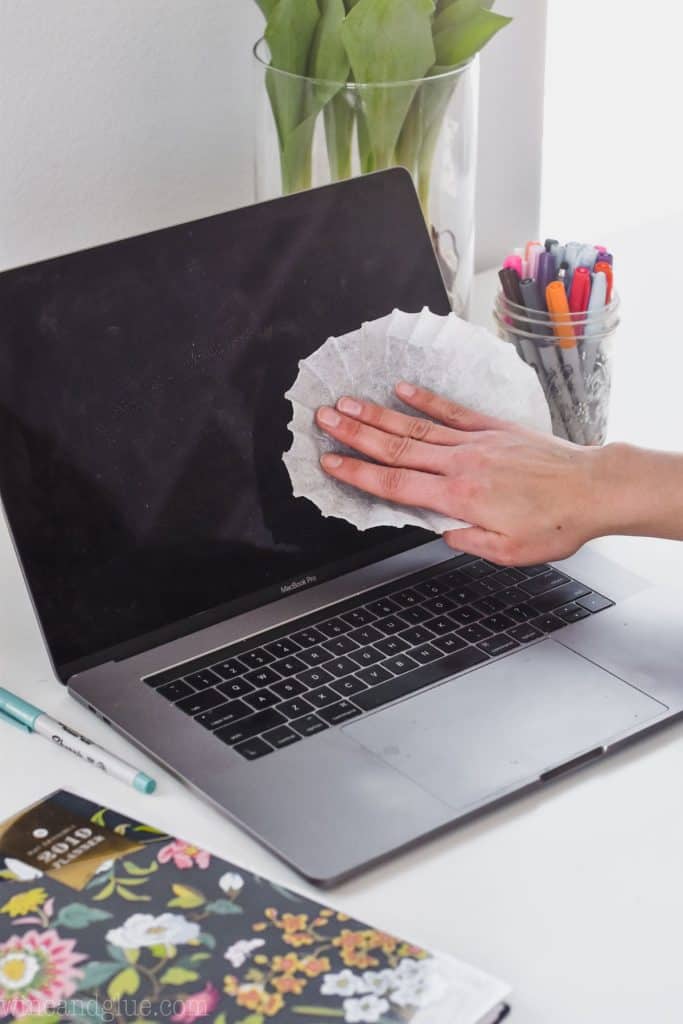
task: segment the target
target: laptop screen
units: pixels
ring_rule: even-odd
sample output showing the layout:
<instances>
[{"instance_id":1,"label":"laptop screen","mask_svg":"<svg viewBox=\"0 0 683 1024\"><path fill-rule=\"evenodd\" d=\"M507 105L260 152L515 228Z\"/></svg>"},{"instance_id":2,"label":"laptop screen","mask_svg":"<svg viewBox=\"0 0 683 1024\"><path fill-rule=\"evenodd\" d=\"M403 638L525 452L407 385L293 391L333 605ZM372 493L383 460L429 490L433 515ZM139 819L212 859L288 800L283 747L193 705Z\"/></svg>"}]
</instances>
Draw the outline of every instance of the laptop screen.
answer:
<instances>
[{"instance_id":1,"label":"laptop screen","mask_svg":"<svg viewBox=\"0 0 683 1024\"><path fill-rule=\"evenodd\" d=\"M290 582L311 575L319 582L434 538L415 530L378 529L362 533L340 520L324 519L310 501L294 498L281 455L290 445L291 407L283 396L297 375L297 363L325 342L395 308L449 312L448 301L413 187L404 171L390 171L73 254L0 274L0 492L51 653L62 675L179 635L279 597Z\"/></svg>"}]
</instances>

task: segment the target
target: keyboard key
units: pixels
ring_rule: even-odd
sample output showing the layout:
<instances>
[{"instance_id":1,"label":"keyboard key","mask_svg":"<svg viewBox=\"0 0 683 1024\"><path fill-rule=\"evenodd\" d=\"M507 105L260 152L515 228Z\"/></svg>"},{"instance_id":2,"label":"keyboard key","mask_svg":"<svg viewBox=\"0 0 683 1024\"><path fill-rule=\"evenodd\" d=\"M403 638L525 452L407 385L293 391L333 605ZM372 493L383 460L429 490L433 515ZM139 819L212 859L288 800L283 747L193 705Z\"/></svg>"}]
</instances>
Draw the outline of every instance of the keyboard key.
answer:
<instances>
[{"instance_id":1,"label":"keyboard key","mask_svg":"<svg viewBox=\"0 0 683 1024\"><path fill-rule=\"evenodd\" d=\"M379 683L387 681L393 677L393 673L389 671L382 665L375 665L373 667L361 670L356 673L359 678L370 686L376 685Z\"/></svg>"},{"instance_id":2,"label":"keyboard key","mask_svg":"<svg viewBox=\"0 0 683 1024\"><path fill-rule=\"evenodd\" d=\"M469 579L478 580L497 572L497 567L483 560L476 560L463 568L463 572Z\"/></svg>"},{"instance_id":3,"label":"keyboard key","mask_svg":"<svg viewBox=\"0 0 683 1024\"><path fill-rule=\"evenodd\" d=\"M495 579L499 582L502 583L504 588L510 587L522 581L526 578L523 572L515 568L510 568L506 569L500 570L496 573Z\"/></svg>"},{"instance_id":4,"label":"keyboard key","mask_svg":"<svg viewBox=\"0 0 683 1024\"><path fill-rule=\"evenodd\" d=\"M350 625L340 618L333 618L319 625L317 628L329 638L340 636L350 631L351 627Z\"/></svg>"},{"instance_id":5,"label":"keyboard key","mask_svg":"<svg viewBox=\"0 0 683 1024\"><path fill-rule=\"evenodd\" d=\"M254 669L260 668L269 664L275 660L273 656L267 652L264 648L257 648L257 649L241 654L240 658L249 668Z\"/></svg>"},{"instance_id":6,"label":"keyboard key","mask_svg":"<svg viewBox=\"0 0 683 1024\"><path fill-rule=\"evenodd\" d=\"M564 621L553 614L550 613L531 620L533 625L544 633L551 633L567 624Z\"/></svg>"},{"instance_id":7,"label":"keyboard key","mask_svg":"<svg viewBox=\"0 0 683 1024\"><path fill-rule=\"evenodd\" d=\"M418 663L412 659L408 654L402 654L386 661L383 665L386 669L397 675L407 672L416 667Z\"/></svg>"},{"instance_id":8,"label":"keyboard key","mask_svg":"<svg viewBox=\"0 0 683 1024\"><path fill-rule=\"evenodd\" d=\"M394 700L410 695L433 683L473 668L488 661L487 655L473 646L465 649L430 665L420 666L417 670L374 687L355 697L354 701L363 711L370 711Z\"/></svg>"},{"instance_id":9,"label":"keyboard key","mask_svg":"<svg viewBox=\"0 0 683 1024\"><path fill-rule=\"evenodd\" d=\"M264 734L263 739L270 744L276 749L281 749L300 741L301 736L289 726L281 726Z\"/></svg>"},{"instance_id":10,"label":"keyboard key","mask_svg":"<svg viewBox=\"0 0 683 1024\"><path fill-rule=\"evenodd\" d=\"M233 749L247 760L255 760L272 752L274 748L262 739L255 738L250 740L240 743Z\"/></svg>"},{"instance_id":11,"label":"keyboard key","mask_svg":"<svg viewBox=\"0 0 683 1024\"><path fill-rule=\"evenodd\" d=\"M291 655L273 663L271 667L275 671L281 676L288 677L296 674L305 670L307 666L301 659L295 656Z\"/></svg>"},{"instance_id":12,"label":"keyboard key","mask_svg":"<svg viewBox=\"0 0 683 1024\"><path fill-rule=\"evenodd\" d=\"M422 582L415 587L416 591L426 598L436 598L444 594L448 589L448 584L442 579L435 577Z\"/></svg>"},{"instance_id":13,"label":"keyboard key","mask_svg":"<svg viewBox=\"0 0 683 1024\"><path fill-rule=\"evenodd\" d=\"M238 678L231 681L227 681L220 684L217 688L227 698L233 699L241 697L248 693L252 692L254 687L243 678Z\"/></svg>"},{"instance_id":14,"label":"keyboard key","mask_svg":"<svg viewBox=\"0 0 683 1024\"><path fill-rule=\"evenodd\" d=\"M328 723L324 722L317 714L311 714L295 720L292 724L292 728L296 730L302 737L308 737L316 734L328 728Z\"/></svg>"},{"instance_id":15,"label":"keyboard key","mask_svg":"<svg viewBox=\"0 0 683 1024\"><path fill-rule=\"evenodd\" d=\"M278 659L285 658L296 653L299 649L298 645L293 642L290 638L283 638L265 645L266 650L273 658Z\"/></svg>"},{"instance_id":16,"label":"keyboard key","mask_svg":"<svg viewBox=\"0 0 683 1024\"><path fill-rule=\"evenodd\" d=\"M335 659L326 663L325 669L337 678L341 678L354 673L359 666L350 657L346 656L341 658Z\"/></svg>"},{"instance_id":17,"label":"keyboard key","mask_svg":"<svg viewBox=\"0 0 683 1024\"><path fill-rule=\"evenodd\" d=\"M236 659L231 659L211 666L212 671L220 675L222 679L227 680L239 677L247 671L246 666Z\"/></svg>"},{"instance_id":18,"label":"keyboard key","mask_svg":"<svg viewBox=\"0 0 683 1024\"><path fill-rule=\"evenodd\" d=\"M521 567L520 570L525 576L531 578L549 571L550 566L546 564L536 565Z\"/></svg>"},{"instance_id":19,"label":"keyboard key","mask_svg":"<svg viewBox=\"0 0 683 1024\"><path fill-rule=\"evenodd\" d=\"M428 620L425 624L425 628L429 629L433 634L442 635L451 633L458 627L454 620L445 616L440 616L436 618Z\"/></svg>"},{"instance_id":20,"label":"keyboard key","mask_svg":"<svg viewBox=\"0 0 683 1024\"><path fill-rule=\"evenodd\" d=\"M467 642L452 632L452 635L436 637L431 643L445 654L451 654L459 651L467 647Z\"/></svg>"},{"instance_id":21,"label":"keyboard key","mask_svg":"<svg viewBox=\"0 0 683 1024\"><path fill-rule=\"evenodd\" d=\"M271 688L274 693L283 700L300 695L306 692L308 686L296 679L288 678L274 684Z\"/></svg>"},{"instance_id":22,"label":"keyboard key","mask_svg":"<svg viewBox=\"0 0 683 1024\"><path fill-rule=\"evenodd\" d=\"M354 628L365 626L374 620L376 616L371 613L368 608L363 607L344 613L342 618Z\"/></svg>"},{"instance_id":23,"label":"keyboard key","mask_svg":"<svg viewBox=\"0 0 683 1024\"><path fill-rule=\"evenodd\" d=\"M177 680L165 684L157 689L157 693L173 703L183 698L191 695L195 692L191 686L182 680Z\"/></svg>"},{"instance_id":24,"label":"keyboard key","mask_svg":"<svg viewBox=\"0 0 683 1024\"><path fill-rule=\"evenodd\" d=\"M332 659L335 656L321 646L316 646L307 649L300 652L300 658L310 666L316 666L322 664Z\"/></svg>"},{"instance_id":25,"label":"keyboard key","mask_svg":"<svg viewBox=\"0 0 683 1024\"><path fill-rule=\"evenodd\" d=\"M484 615L489 616L501 611L505 608L505 604L498 596L488 596L476 601L474 607Z\"/></svg>"},{"instance_id":26,"label":"keyboard key","mask_svg":"<svg viewBox=\"0 0 683 1024\"><path fill-rule=\"evenodd\" d=\"M390 636L380 641L376 642L374 646L387 657L401 653L408 649L409 645L399 636ZM454 628L452 624L450 628Z\"/></svg>"},{"instance_id":27,"label":"keyboard key","mask_svg":"<svg viewBox=\"0 0 683 1024\"><path fill-rule=\"evenodd\" d=\"M504 614L496 613L481 621L481 625L486 628L495 633L504 631L509 629L515 625L515 621L510 617Z\"/></svg>"},{"instance_id":28,"label":"keyboard key","mask_svg":"<svg viewBox=\"0 0 683 1024\"><path fill-rule=\"evenodd\" d=\"M338 700L338 695L327 686L322 686L317 689L311 691L306 694L306 699L314 706L319 709L326 707Z\"/></svg>"},{"instance_id":29,"label":"keyboard key","mask_svg":"<svg viewBox=\"0 0 683 1024\"><path fill-rule=\"evenodd\" d=\"M534 598L529 602L539 615L552 611L589 594L591 589L575 581L570 581Z\"/></svg>"},{"instance_id":30,"label":"keyboard key","mask_svg":"<svg viewBox=\"0 0 683 1024\"><path fill-rule=\"evenodd\" d=\"M337 725L356 717L362 712L347 700L342 700L337 703L321 710L319 714L329 725Z\"/></svg>"},{"instance_id":31,"label":"keyboard key","mask_svg":"<svg viewBox=\"0 0 683 1024\"><path fill-rule=\"evenodd\" d=\"M204 669L185 676L186 682L190 684L195 690L199 690L212 687L221 681L221 676L209 669Z\"/></svg>"},{"instance_id":32,"label":"keyboard key","mask_svg":"<svg viewBox=\"0 0 683 1024\"><path fill-rule=\"evenodd\" d=\"M271 684L277 681L281 678L278 673L271 668L267 666L257 670L251 671L246 674L245 679L256 687L263 687Z\"/></svg>"},{"instance_id":33,"label":"keyboard key","mask_svg":"<svg viewBox=\"0 0 683 1024\"><path fill-rule=\"evenodd\" d=\"M398 611L400 606L394 601L388 598L382 598L367 605L368 610L373 614L379 617L383 617L391 615Z\"/></svg>"},{"instance_id":34,"label":"keyboard key","mask_svg":"<svg viewBox=\"0 0 683 1024\"><path fill-rule=\"evenodd\" d=\"M309 688L318 687L331 681L333 676L323 668L311 668L299 674L297 678Z\"/></svg>"},{"instance_id":35,"label":"keyboard key","mask_svg":"<svg viewBox=\"0 0 683 1024\"><path fill-rule=\"evenodd\" d=\"M493 636L479 643L478 647L487 654L491 656L496 656L504 654L520 647L519 642L509 636L501 635L499 636Z\"/></svg>"},{"instance_id":36,"label":"keyboard key","mask_svg":"<svg viewBox=\"0 0 683 1024\"><path fill-rule=\"evenodd\" d=\"M332 653L338 656L345 655L351 652L358 650L359 644L347 636L340 636L325 642L324 647Z\"/></svg>"},{"instance_id":37,"label":"keyboard key","mask_svg":"<svg viewBox=\"0 0 683 1024\"><path fill-rule=\"evenodd\" d=\"M350 639L354 640L357 644L364 645L376 642L382 639L383 634L378 630L372 626L366 626L354 630L348 635Z\"/></svg>"},{"instance_id":38,"label":"keyboard key","mask_svg":"<svg viewBox=\"0 0 683 1024\"><path fill-rule=\"evenodd\" d=\"M234 700L229 702L197 716L196 720L205 727L213 731L225 726L231 725L253 713L253 709L240 700Z\"/></svg>"},{"instance_id":39,"label":"keyboard key","mask_svg":"<svg viewBox=\"0 0 683 1024\"><path fill-rule=\"evenodd\" d=\"M364 666L372 665L380 661L384 658L384 654L373 646L368 646L355 652L354 653L354 659L359 665Z\"/></svg>"},{"instance_id":40,"label":"keyboard key","mask_svg":"<svg viewBox=\"0 0 683 1024\"><path fill-rule=\"evenodd\" d=\"M558 610L557 613L565 622L570 623L579 621L590 616L591 613L586 609L577 604L571 604L566 607Z\"/></svg>"},{"instance_id":41,"label":"keyboard key","mask_svg":"<svg viewBox=\"0 0 683 1024\"><path fill-rule=\"evenodd\" d=\"M421 606L411 606L399 612L398 614L405 623L416 624L422 624L432 616L431 612L426 608Z\"/></svg>"},{"instance_id":42,"label":"keyboard key","mask_svg":"<svg viewBox=\"0 0 683 1024\"><path fill-rule=\"evenodd\" d=\"M314 707L305 697L295 697L278 705L278 711L289 719L294 719L300 717L313 711Z\"/></svg>"},{"instance_id":43,"label":"keyboard key","mask_svg":"<svg viewBox=\"0 0 683 1024\"><path fill-rule=\"evenodd\" d=\"M526 604L529 599L529 595L519 587L513 587L497 595L498 599L503 603L506 611L508 607Z\"/></svg>"},{"instance_id":44,"label":"keyboard key","mask_svg":"<svg viewBox=\"0 0 683 1024\"><path fill-rule=\"evenodd\" d=\"M286 718L276 710L271 708L251 715L223 728L217 730L214 734L225 743L231 745L240 743L244 740L248 740L262 733L278 726L286 724Z\"/></svg>"},{"instance_id":45,"label":"keyboard key","mask_svg":"<svg viewBox=\"0 0 683 1024\"><path fill-rule=\"evenodd\" d=\"M506 614L515 621L521 623L531 620L536 616L536 612L530 605L524 604L519 604L506 608Z\"/></svg>"},{"instance_id":46,"label":"keyboard key","mask_svg":"<svg viewBox=\"0 0 683 1024\"><path fill-rule=\"evenodd\" d=\"M312 647L325 639L324 635L314 628L308 628L296 633L292 635L293 641L301 647L306 648Z\"/></svg>"},{"instance_id":47,"label":"keyboard key","mask_svg":"<svg viewBox=\"0 0 683 1024\"><path fill-rule=\"evenodd\" d=\"M271 707L279 702L280 698L268 689L260 690L248 695L243 699L255 710L263 710Z\"/></svg>"},{"instance_id":48,"label":"keyboard key","mask_svg":"<svg viewBox=\"0 0 683 1024\"><path fill-rule=\"evenodd\" d=\"M568 581L568 577L557 570L552 569L549 571L526 581L519 587L530 596L536 596L541 594Z\"/></svg>"},{"instance_id":49,"label":"keyboard key","mask_svg":"<svg viewBox=\"0 0 683 1024\"><path fill-rule=\"evenodd\" d=\"M432 615L441 616L457 607L456 603L448 597L443 595L424 602L424 606Z\"/></svg>"},{"instance_id":50,"label":"keyboard key","mask_svg":"<svg viewBox=\"0 0 683 1024\"><path fill-rule=\"evenodd\" d=\"M545 635L529 623L525 623L508 630L509 635L521 643L529 643Z\"/></svg>"},{"instance_id":51,"label":"keyboard key","mask_svg":"<svg viewBox=\"0 0 683 1024\"><path fill-rule=\"evenodd\" d=\"M458 635L469 643L476 643L483 640L491 635L490 631L478 623L475 623L458 630Z\"/></svg>"},{"instance_id":52,"label":"keyboard key","mask_svg":"<svg viewBox=\"0 0 683 1024\"><path fill-rule=\"evenodd\" d=\"M425 643L434 637L434 634L427 628L423 626L416 626L412 628L404 631L399 635L411 646L416 646Z\"/></svg>"},{"instance_id":53,"label":"keyboard key","mask_svg":"<svg viewBox=\"0 0 683 1024\"><path fill-rule=\"evenodd\" d=\"M593 613L596 613L605 609L613 606L614 602L597 593L592 593L579 599L577 604Z\"/></svg>"},{"instance_id":54,"label":"keyboard key","mask_svg":"<svg viewBox=\"0 0 683 1024\"><path fill-rule=\"evenodd\" d=\"M410 651L412 657L420 664L428 664L441 658L444 656L441 651L429 643L426 643Z\"/></svg>"},{"instance_id":55,"label":"keyboard key","mask_svg":"<svg viewBox=\"0 0 683 1024\"><path fill-rule=\"evenodd\" d=\"M225 703L225 696L215 689L210 689L196 693L184 698L177 702L176 706L187 714L193 716L211 709Z\"/></svg>"},{"instance_id":56,"label":"keyboard key","mask_svg":"<svg viewBox=\"0 0 683 1024\"><path fill-rule=\"evenodd\" d=\"M191 672L191 668L186 665L180 665L143 678L146 685L156 689L169 682L174 682L182 675L183 671Z\"/></svg>"},{"instance_id":57,"label":"keyboard key","mask_svg":"<svg viewBox=\"0 0 683 1024\"><path fill-rule=\"evenodd\" d=\"M457 609L451 613L451 618L461 625L468 625L477 621L481 616L479 612L473 607L469 606L465 606Z\"/></svg>"},{"instance_id":58,"label":"keyboard key","mask_svg":"<svg viewBox=\"0 0 683 1024\"><path fill-rule=\"evenodd\" d=\"M414 589L406 589L392 595L393 600L397 602L402 609L421 604L422 596Z\"/></svg>"},{"instance_id":59,"label":"keyboard key","mask_svg":"<svg viewBox=\"0 0 683 1024\"><path fill-rule=\"evenodd\" d=\"M367 685L359 679L353 676L350 676L343 679L337 680L330 684L330 688L343 697L351 697L355 694L367 689Z\"/></svg>"},{"instance_id":60,"label":"keyboard key","mask_svg":"<svg viewBox=\"0 0 683 1024\"><path fill-rule=\"evenodd\" d=\"M392 615L379 620L375 624L376 628L385 634L392 634L397 633L406 628L406 622Z\"/></svg>"}]
</instances>

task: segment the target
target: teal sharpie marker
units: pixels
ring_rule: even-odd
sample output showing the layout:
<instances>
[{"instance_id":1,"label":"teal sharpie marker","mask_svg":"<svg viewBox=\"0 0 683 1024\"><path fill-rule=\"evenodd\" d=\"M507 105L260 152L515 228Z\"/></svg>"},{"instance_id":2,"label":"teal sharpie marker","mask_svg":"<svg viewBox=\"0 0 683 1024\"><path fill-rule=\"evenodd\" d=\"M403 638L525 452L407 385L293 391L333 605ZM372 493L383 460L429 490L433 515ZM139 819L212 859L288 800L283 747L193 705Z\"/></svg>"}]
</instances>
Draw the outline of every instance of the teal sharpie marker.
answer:
<instances>
[{"instance_id":1,"label":"teal sharpie marker","mask_svg":"<svg viewBox=\"0 0 683 1024\"><path fill-rule=\"evenodd\" d=\"M0 687L0 718L29 734L34 733L43 737L108 774L144 793L151 794L157 789L155 780L123 761L65 725L55 720L38 708L6 690Z\"/></svg>"}]
</instances>

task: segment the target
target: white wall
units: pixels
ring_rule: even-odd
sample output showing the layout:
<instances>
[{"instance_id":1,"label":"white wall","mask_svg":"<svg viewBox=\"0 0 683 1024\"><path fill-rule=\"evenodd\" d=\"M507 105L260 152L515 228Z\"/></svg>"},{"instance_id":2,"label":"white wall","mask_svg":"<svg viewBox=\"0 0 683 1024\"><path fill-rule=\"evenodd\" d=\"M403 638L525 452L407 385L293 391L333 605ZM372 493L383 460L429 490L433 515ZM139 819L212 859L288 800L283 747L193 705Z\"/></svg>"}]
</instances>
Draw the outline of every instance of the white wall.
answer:
<instances>
[{"instance_id":1,"label":"white wall","mask_svg":"<svg viewBox=\"0 0 683 1024\"><path fill-rule=\"evenodd\" d=\"M260 32L261 18L253 0L0 0L0 269L251 202L251 110L255 86L250 73L250 46ZM483 60L480 193L480 262L495 262L504 248L533 233L537 213L545 0L500 0L499 10L516 15L518 20L492 43Z\"/></svg>"},{"instance_id":2,"label":"white wall","mask_svg":"<svg viewBox=\"0 0 683 1024\"><path fill-rule=\"evenodd\" d=\"M609 242L608 233L648 220L654 220L683 210L683 153L679 110L683 87L681 40L683 33L683 6L671 1L640 9L621 0L549 0L546 108L547 118L544 157L542 229L546 235Z\"/></svg>"}]
</instances>

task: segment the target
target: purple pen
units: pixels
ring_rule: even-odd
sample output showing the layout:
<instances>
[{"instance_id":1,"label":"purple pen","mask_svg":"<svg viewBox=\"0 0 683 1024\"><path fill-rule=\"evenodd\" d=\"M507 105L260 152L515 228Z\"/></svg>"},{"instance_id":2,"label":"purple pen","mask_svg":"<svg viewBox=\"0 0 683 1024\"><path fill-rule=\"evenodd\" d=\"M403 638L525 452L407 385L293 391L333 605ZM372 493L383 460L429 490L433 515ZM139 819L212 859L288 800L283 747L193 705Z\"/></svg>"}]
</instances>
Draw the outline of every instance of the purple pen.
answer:
<instances>
[{"instance_id":1,"label":"purple pen","mask_svg":"<svg viewBox=\"0 0 683 1024\"><path fill-rule=\"evenodd\" d=\"M557 275L555 258L552 252L543 252L539 257L538 262L536 279L539 286L540 293L544 301L546 292L547 285L556 279Z\"/></svg>"}]
</instances>

